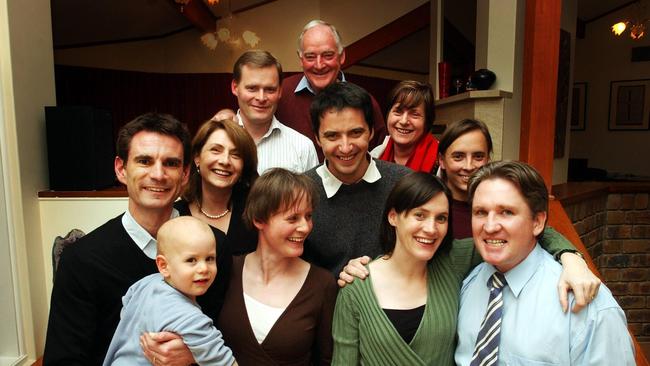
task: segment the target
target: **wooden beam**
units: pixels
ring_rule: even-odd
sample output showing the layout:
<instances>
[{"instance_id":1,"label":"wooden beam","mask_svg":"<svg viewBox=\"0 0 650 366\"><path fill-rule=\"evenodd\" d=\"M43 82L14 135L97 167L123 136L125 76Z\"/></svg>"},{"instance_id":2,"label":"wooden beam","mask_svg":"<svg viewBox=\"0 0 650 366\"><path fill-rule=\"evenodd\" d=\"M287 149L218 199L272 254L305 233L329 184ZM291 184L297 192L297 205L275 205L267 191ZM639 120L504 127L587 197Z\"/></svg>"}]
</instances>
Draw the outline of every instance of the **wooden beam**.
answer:
<instances>
[{"instance_id":1,"label":"wooden beam","mask_svg":"<svg viewBox=\"0 0 650 366\"><path fill-rule=\"evenodd\" d=\"M553 155L558 66L560 30L561 0L527 0L526 5L524 55L520 146L519 158L537 168L543 176L550 192L552 181Z\"/></svg>"},{"instance_id":2,"label":"wooden beam","mask_svg":"<svg viewBox=\"0 0 650 366\"><path fill-rule=\"evenodd\" d=\"M168 32L156 35L138 37L134 37L101 41L88 42L69 44L61 45L57 45L53 46L53 50L58 50L80 48L98 46L121 43L136 42L159 39L165 38L185 31L195 27L192 25L188 25Z\"/></svg>"},{"instance_id":3,"label":"wooden beam","mask_svg":"<svg viewBox=\"0 0 650 366\"><path fill-rule=\"evenodd\" d=\"M345 47L346 61L343 68L352 66L371 55L415 32L429 25L430 21L430 14L429 1L419 7L353 43Z\"/></svg>"},{"instance_id":4,"label":"wooden beam","mask_svg":"<svg viewBox=\"0 0 650 366\"><path fill-rule=\"evenodd\" d=\"M216 23L217 19L202 0L192 0L185 5L178 4L174 0L170 0L184 16L198 29L206 33L212 33L216 32Z\"/></svg>"}]
</instances>

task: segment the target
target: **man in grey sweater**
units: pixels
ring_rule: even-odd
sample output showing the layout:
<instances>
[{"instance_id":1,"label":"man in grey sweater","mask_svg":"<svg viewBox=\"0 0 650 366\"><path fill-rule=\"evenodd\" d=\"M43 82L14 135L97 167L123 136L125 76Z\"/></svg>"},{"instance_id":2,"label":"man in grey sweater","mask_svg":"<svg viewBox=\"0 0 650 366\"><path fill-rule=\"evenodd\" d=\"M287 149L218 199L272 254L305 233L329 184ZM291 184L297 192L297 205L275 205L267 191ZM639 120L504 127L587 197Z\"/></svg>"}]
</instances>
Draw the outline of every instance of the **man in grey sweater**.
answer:
<instances>
[{"instance_id":1,"label":"man in grey sweater","mask_svg":"<svg viewBox=\"0 0 650 366\"><path fill-rule=\"evenodd\" d=\"M412 171L406 167L383 161L372 159L368 152L369 143L373 136L373 113L370 95L362 88L350 83L334 83L322 90L315 98L311 105L310 112L314 133L325 158L323 164L305 173L317 183L320 194L313 215L314 228L308 238L305 247L304 255L307 260L329 270L336 276L349 259L367 255L373 257L381 254L379 231L385 200L397 180Z\"/></svg>"}]
</instances>

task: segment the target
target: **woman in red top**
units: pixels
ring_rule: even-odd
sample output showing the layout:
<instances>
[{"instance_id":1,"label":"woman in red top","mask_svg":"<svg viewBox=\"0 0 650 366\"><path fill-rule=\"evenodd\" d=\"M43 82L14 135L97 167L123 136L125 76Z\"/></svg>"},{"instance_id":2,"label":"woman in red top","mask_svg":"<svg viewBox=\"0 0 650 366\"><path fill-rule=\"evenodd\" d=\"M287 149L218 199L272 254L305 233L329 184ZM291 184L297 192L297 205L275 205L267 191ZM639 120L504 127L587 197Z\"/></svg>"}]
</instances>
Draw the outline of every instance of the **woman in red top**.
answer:
<instances>
[{"instance_id":1,"label":"woman in red top","mask_svg":"<svg viewBox=\"0 0 650 366\"><path fill-rule=\"evenodd\" d=\"M402 81L391 91L390 98L391 107L387 114L387 127L389 135L381 145L372 150L371 155L376 158L406 166L416 171L433 172L437 159L438 140L429 132L434 120L434 98L430 84L416 81Z\"/></svg>"}]
</instances>

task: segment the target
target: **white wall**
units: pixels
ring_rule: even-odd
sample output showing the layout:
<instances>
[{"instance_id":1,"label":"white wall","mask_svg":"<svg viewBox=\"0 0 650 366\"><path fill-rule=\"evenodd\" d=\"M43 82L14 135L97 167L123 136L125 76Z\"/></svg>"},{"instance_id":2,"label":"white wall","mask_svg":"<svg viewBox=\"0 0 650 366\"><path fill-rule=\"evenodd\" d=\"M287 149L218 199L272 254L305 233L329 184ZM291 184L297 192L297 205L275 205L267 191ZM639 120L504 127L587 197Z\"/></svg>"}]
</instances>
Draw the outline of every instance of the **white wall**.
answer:
<instances>
[{"instance_id":1,"label":"white wall","mask_svg":"<svg viewBox=\"0 0 650 366\"><path fill-rule=\"evenodd\" d=\"M526 5L522 0L492 0L488 1L478 1L477 6L476 47L475 65L477 69L486 68L495 72L497 78L491 89L513 92L514 84L514 79L518 72L515 64L517 47L516 43L518 34L517 29L519 23L523 23L523 19L519 19L517 9Z\"/></svg>"},{"instance_id":2,"label":"white wall","mask_svg":"<svg viewBox=\"0 0 650 366\"><path fill-rule=\"evenodd\" d=\"M13 364L26 357L26 351L20 335L22 331L21 308L21 285L18 280L17 270L16 243L12 234L13 228L9 207L8 192L5 188L5 181L9 179L3 168L6 163L6 151L4 147L6 139L6 133L4 127L4 110L3 106L4 98L1 97L4 91L0 89L0 211L0 323L5 331L0 333L0 365ZM0 83L3 77L0 73Z\"/></svg>"},{"instance_id":3,"label":"white wall","mask_svg":"<svg viewBox=\"0 0 650 366\"><path fill-rule=\"evenodd\" d=\"M495 72L497 79L491 89L503 90L512 93L512 97L504 99L503 123L500 131L491 131L494 136L502 136L501 152L495 151L493 159L505 159L518 160L519 154L523 61L525 4L525 0L485 0L477 2L476 49L476 68L487 68Z\"/></svg>"},{"instance_id":4,"label":"white wall","mask_svg":"<svg viewBox=\"0 0 650 366\"><path fill-rule=\"evenodd\" d=\"M44 339L49 298L45 293L44 274L46 266L42 259L40 223L37 192L47 187L47 176L46 149L43 106L55 104L50 5L49 0L0 0L0 70L2 77L3 132L2 141L6 153L4 170L9 213L12 221L10 239L14 241L16 250L14 256L19 285L19 298L22 315L22 325L19 334L30 363L41 352Z\"/></svg>"},{"instance_id":5,"label":"white wall","mask_svg":"<svg viewBox=\"0 0 650 366\"><path fill-rule=\"evenodd\" d=\"M54 240L57 236L64 236L71 230L76 228L88 233L112 218L124 212L128 205L128 198L39 198L41 224L43 260L46 264L47 269L45 275L46 294L50 294L52 289L51 251Z\"/></svg>"},{"instance_id":6,"label":"white wall","mask_svg":"<svg viewBox=\"0 0 650 366\"><path fill-rule=\"evenodd\" d=\"M588 24L586 28L586 37L576 41L574 81L587 83L587 107L585 131L571 131L571 158L588 158L590 167L605 169L609 172L629 173L639 175L650 176L650 164L646 161L650 153L650 131L608 131L608 121L610 82L622 80L650 79L650 62L630 62L631 47L650 46L650 33L638 41L631 40L627 32L619 38L610 33L610 26L620 19L629 16L634 7L628 7Z\"/></svg>"},{"instance_id":7,"label":"white wall","mask_svg":"<svg viewBox=\"0 0 650 366\"><path fill-rule=\"evenodd\" d=\"M515 17L516 19L514 26L515 31L514 38L514 52L512 53L513 61L511 61L513 69L507 77L508 84L504 83L500 85L509 85L512 89L512 98L505 99L504 123L503 136L502 154L503 159L517 160L519 158L520 138L520 128L522 95L523 89L522 85L523 75L523 63L525 20L525 7L526 5L524 0L518 0L512 4L516 7ZM491 59L493 63L500 58L492 52ZM493 16L496 13L492 12Z\"/></svg>"}]
</instances>

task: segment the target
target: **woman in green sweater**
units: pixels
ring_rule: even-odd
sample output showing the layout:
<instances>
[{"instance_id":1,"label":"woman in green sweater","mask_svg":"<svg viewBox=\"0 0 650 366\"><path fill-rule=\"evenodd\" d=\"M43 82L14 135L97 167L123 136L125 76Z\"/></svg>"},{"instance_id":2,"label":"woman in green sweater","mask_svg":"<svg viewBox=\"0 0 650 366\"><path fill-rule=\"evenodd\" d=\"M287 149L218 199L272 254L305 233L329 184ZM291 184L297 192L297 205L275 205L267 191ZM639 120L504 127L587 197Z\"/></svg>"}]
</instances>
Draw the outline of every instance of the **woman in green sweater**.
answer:
<instances>
[{"instance_id":1,"label":"woman in green sweater","mask_svg":"<svg viewBox=\"0 0 650 366\"><path fill-rule=\"evenodd\" d=\"M370 275L364 280L356 280L339 291L333 322L333 332L334 344L333 365L454 365L455 340L460 287L464 278L482 259L474 250L472 238L452 241L450 223L450 209L451 193L440 179L425 173L411 173L397 182L387 199L381 229L381 240L385 254L367 265L365 269ZM552 254L572 247L562 236L553 230L546 230L540 244Z\"/></svg>"},{"instance_id":2,"label":"woman in green sweater","mask_svg":"<svg viewBox=\"0 0 650 366\"><path fill-rule=\"evenodd\" d=\"M448 229L450 192L438 178L425 173L412 173L399 181L388 196L381 229L383 249L386 254L368 265L368 269L371 274L365 281L355 281L341 290L337 299L333 327L334 347L333 365L453 365L454 359L456 324L460 284L472 265L472 240L452 246Z\"/></svg>"}]
</instances>

